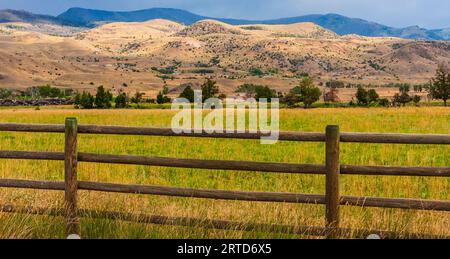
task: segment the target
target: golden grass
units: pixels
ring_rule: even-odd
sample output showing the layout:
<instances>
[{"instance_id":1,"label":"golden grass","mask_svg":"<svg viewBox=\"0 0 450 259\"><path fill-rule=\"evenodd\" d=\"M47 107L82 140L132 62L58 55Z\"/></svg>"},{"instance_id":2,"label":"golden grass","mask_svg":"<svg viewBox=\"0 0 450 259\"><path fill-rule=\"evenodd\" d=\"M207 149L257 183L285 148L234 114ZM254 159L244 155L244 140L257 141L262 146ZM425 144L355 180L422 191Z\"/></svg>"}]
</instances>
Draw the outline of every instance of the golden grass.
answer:
<instances>
[{"instance_id":1,"label":"golden grass","mask_svg":"<svg viewBox=\"0 0 450 259\"><path fill-rule=\"evenodd\" d=\"M105 136L81 135L79 139L79 151L84 152L190 158L309 163L324 163L324 143L291 143L281 142L272 146L261 146L260 141L123 136ZM299 225L324 225L324 206L206 200L135 195L96 193L80 191L80 207L172 216L183 216L251 222ZM323 194L325 184L323 176L258 173L165 168L140 166L106 165L79 163L79 179L83 180L131 184L165 185L184 187L232 190L289 192ZM424 108L382 109L337 109L281 110L281 130L322 131L329 124L340 124L342 131L355 132L432 133L450 133L450 108ZM99 111L44 109L39 111L22 109L8 110L0 110L1 122L34 123L63 123L65 117L76 116L81 124L130 125L154 127L169 127L173 112L169 110L117 110ZM450 235L450 213L414 211L391 209L342 207L342 227L377 229L426 233L440 235ZM89 238L296 238L296 236L255 232L227 231L180 227L145 225L117 221L82 219L82 236ZM386 197L396 197L450 200L450 178L351 176L341 176L341 194ZM450 166L450 148L445 146L351 144L342 144L342 163L362 165ZM0 238L64 238L64 219L39 216L0 214ZM41 180L63 180L64 171L62 162L0 160L0 178L9 178ZM63 134L35 134L2 132L0 136L0 150L63 151ZM8 203L46 207L60 207L64 197L62 192L7 189L1 188L0 193L0 204Z\"/></svg>"}]
</instances>

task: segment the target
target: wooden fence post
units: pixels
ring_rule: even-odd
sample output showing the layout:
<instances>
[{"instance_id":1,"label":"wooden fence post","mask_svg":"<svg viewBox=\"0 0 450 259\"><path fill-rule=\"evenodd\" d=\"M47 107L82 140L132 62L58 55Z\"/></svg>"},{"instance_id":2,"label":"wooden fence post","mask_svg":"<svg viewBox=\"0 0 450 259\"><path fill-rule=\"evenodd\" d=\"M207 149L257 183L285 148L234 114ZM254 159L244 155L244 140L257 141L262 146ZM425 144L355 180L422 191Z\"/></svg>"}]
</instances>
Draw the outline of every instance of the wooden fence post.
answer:
<instances>
[{"instance_id":1,"label":"wooden fence post","mask_svg":"<svg viewBox=\"0 0 450 259\"><path fill-rule=\"evenodd\" d=\"M65 122L65 199L66 213L67 225L66 230L67 236L74 234L79 235L79 221L77 213L77 191L78 187L77 176L77 164L78 160L77 155L77 135L78 127L76 118L67 118Z\"/></svg>"},{"instance_id":2,"label":"wooden fence post","mask_svg":"<svg viewBox=\"0 0 450 259\"><path fill-rule=\"evenodd\" d=\"M326 237L332 239L338 237L338 233L337 229L339 226L339 209L340 201L339 186L340 164L340 135L339 126L327 126L326 131L326 226L327 230Z\"/></svg>"}]
</instances>

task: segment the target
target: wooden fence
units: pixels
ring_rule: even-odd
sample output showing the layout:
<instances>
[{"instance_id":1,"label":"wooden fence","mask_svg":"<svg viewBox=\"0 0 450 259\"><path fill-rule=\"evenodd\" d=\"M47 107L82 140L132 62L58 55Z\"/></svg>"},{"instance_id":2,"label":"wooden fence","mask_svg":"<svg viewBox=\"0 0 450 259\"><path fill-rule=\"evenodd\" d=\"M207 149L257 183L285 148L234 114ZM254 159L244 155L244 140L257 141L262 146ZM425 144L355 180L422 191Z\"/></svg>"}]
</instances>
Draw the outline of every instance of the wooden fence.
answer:
<instances>
[{"instance_id":1,"label":"wooden fence","mask_svg":"<svg viewBox=\"0 0 450 259\"><path fill-rule=\"evenodd\" d=\"M388 231L344 229L339 227L339 206L381 207L386 208L444 211L450 211L450 201L343 196L339 192L339 178L340 174L355 175L401 176L450 177L450 167L405 167L340 165L340 142L441 145L450 145L450 135L396 134L340 133L338 126L328 126L325 133L280 132L279 140L287 141L326 142L325 165L236 161L203 160L81 153L77 149L77 134L102 134L156 136L252 139L258 139L264 134L258 133L235 133L209 134L205 132L197 134L175 134L171 129L86 125L77 125L76 118L67 118L65 125L0 124L0 131L55 133L65 133L65 152L0 151L0 159L56 160L65 162L65 182L36 181L9 179L0 179L0 187L65 191L65 208L38 208L9 205L0 205L0 212L23 213L41 215L64 216L67 220L67 234L79 234L79 217L103 218L151 224L158 224L247 231L257 230L258 231L317 236L324 236L328 238L349 237L364 237L370 234L377 234L384 238L434 238L438 236L409 233L399 233ZM121 193L142 194L211 199L264 202L296 203L326 205L326 225L322 227L256 224L243 223L231 221L159 216L79 209L77 203L77 190ZM77 181L77 166L78 162L123 164L185 168L230 170L295 174L315 174L326 175L326 195L260 192L249 192L179 188L159 186L128 185Z\"/></svg>"}]
</instances>

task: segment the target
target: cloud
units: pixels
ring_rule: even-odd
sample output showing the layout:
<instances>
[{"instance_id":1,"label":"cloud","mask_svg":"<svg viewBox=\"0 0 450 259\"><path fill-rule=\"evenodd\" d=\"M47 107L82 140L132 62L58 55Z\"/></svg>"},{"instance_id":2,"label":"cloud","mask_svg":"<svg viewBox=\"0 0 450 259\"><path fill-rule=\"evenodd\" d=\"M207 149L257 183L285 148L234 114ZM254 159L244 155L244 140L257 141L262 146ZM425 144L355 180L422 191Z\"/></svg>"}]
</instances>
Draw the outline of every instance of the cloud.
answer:
<instances>
[{"instance_id":1,"label":"cloud","mask_svg":"<svg viewBox=\"0 0 450 259\"><path fill-rule=\"evenodd\" d=\"M428 28L450 27L450 16L448 12L450 8L450 1L446 0L282 0L161 0L56 0L0 0L0 8L22 9L40 13L58 14L71 7L80 7L113 10L132 10L156 7L168 7L184 9L207 16L216 17L255 19L267 19L318 13L336 13L378 22L389 25L399 27L418 25Z\"/></svg>"}]
</instances>

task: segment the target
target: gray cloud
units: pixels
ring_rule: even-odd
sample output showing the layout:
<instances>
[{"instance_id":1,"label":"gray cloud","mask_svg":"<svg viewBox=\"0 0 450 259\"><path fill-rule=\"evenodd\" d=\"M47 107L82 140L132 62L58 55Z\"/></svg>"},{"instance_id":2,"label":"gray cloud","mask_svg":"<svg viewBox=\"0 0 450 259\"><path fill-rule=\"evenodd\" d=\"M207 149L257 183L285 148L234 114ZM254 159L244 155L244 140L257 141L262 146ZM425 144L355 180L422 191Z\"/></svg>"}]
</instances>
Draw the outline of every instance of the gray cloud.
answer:
<instances>
[{"instance_id":1,"label":"gray cloud","mask_svg":"<svg viewBox=\"0 0 450 259\"><path fill-rule=\"evenodd\" d=\"M21 9L39 13L52 14L58 14L71 7L80 7L113 10L133 10L154 7L170 7L184 9L207 16L252 19L267 19L318 13L335 13L360 18L398 27L417 25L428 28L437 28L450 27L450 1L446 0L282 0L164 0L44 0L0 0L0 9L6 8Z\"/></svg>"}]
</instances>

